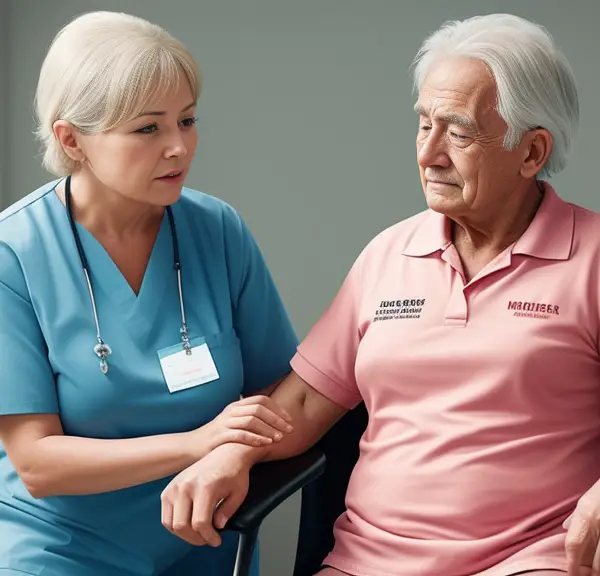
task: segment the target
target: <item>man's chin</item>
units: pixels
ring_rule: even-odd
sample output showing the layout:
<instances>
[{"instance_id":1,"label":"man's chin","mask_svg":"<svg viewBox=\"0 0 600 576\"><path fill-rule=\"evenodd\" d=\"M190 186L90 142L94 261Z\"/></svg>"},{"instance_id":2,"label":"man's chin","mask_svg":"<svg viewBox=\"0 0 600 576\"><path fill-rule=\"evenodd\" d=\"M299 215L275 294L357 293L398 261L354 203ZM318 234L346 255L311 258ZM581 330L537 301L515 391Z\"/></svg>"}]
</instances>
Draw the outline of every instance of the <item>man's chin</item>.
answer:
<instances>
[{"instance_id":1,"label":"man's chin","mask_svg":"<svg viewBox=\"0 0 600 576\"><path fill-rule=\"evenodd\" d=\"M434 211L446 215L451 215L458 208L456 200L447 196L442 195L435 193L427 192L425 195L426 202L429 208Z\"/></svg>"}]
</instances>

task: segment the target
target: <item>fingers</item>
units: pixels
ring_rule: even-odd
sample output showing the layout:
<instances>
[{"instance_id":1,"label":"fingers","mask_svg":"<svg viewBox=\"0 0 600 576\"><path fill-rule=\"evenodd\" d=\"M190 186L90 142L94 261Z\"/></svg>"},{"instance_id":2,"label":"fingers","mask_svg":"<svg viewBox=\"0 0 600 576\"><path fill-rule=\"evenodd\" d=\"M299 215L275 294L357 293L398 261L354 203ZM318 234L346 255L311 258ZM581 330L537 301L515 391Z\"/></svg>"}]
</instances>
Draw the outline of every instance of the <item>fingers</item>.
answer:
<instances>
[{"instance_id":1,"label":"fingers","mask_svg":"<svg viewBox=\"0 0 600 576\"><path fill-rule=\"evenodd\" d=\"M595 547L594 555L592 565L592 576L600 576L600 543L597 543Z\"/></svg>"},{"instance_id":2,"label":"fingers","mask_svg":"<svg viewBox=\"0 0 600 576\"><path fill-rule=\"evenodd\" d=\"M584 566L591 566L594 558L584 559L584 554L589 546L588 542L589 528L589 523L585 517L581 514L575 513L571 519L570 526L565 539L565 549L567 560L568 576L580 576L580 568Z\"/></svg>"},{"instance_id":3,"label":"fingers","mask_svg":"<svg viewBox=\"0 0 600 576\"><path fill-rule=\"evenodd\" d=\"M235 429L228 429L216 438L218 445L229 443L234 443L257 447L269 445L273 443L273 439L265 435L256 434L243 429L233 428Z\"/></svg>"},{"instance_id":4,"label":"fingers","mask_svg":"<svg viewBox=\"0 0 600 576\"><path fill-rule=\"evenodd\" d=\"M283 438L284 434L282 431L266 423L261 417L254 415L238 415L228 418L226 425L229 429L248 432L266 439L277 442Z\"/></svg>"},{"instance_id":5,"label":"fingers","mask_svg":"<svg viewBox=\"0 0 600 576\"><path fill-rule=\"evenodd\" d=\"M161 494L161 522L163 526L172 532L173 530L173 504L166 491Z\"/></svg>"},{"instance_id":6,"label":"fingers","mask_svg":"<svg viewBox=\"0 0 600 576\"><path fill-rule=\"evenodd\" d=\"M231 422L230 427L239 427L271 438L276 441L280 440L284 434L293 432L293 427L281 417L267 407L260 404L253 404L249 405L236 406L230 413Z\"/></svg>"},{"instance_id":7,"label":"fingers","mask_svg":"<svg viewBox=\"0 0 600 576\"><path fill-rule=\"evenodd\" d=\"M231 405L234 406L252 406L254 405L263 406L269 410L280 418L289 423L293 421L291 415L274 400L267 396L257 395L244 398Z\"/></svg>"},{"instance_id":8,"label":"fingers","mask_svg":"<svg viewBox=\"0 0 600 576\"><path fill-rule=\"evenodd\" d=\"M217 508L214 514L214 524L219 529L223 529L231 517L238 509L242 504L248 492L241 489L240 490L236 490L231 493L228 498L224 499Z\"/></svg>"},{"instance_id":9,"label":"fingers","mask_svg":"<svg viewBox=\"0 0 600 576\"><path fill-rule=\"evenodd\" d=\"M190 527L192 511L192 502L188 495L184 493L180 493L178 498L173 503L173 520L172 524L174 533L178 534L184 531L189 525Z\"/></svg>"},{"instance_id":10,"label":"fingers","mask_svg":"<svg viewBox=\"0 0 600 576\"><path fill-rule=\"evenodd\" d=\"M565 520L562 525L565 530L568 530L570 527L573 515L573 513L571 513Z\"/></svg>"},{"instance_id":11,"label":"fingers","mask_svg":"<svg viewBox=\"0 0 600 576\"><path fill-rule=\"evenodd\" d=\"M164 527L176 536L195 546L202 546L207 543L200 535L193 531L191 524L192 503L190 498L185 491L182 491L179 486L169 486L161 495L161 521Z\"/></svg>"},{"instance_id":12,"label":"fingers","mask_svg":"<svg viewBox=\"0 0 600 576\"><path fill-rule=\"evenodd\" d=\"M215 502L213 499L207 497L207 494L202 490L197 490L194 497L192 514L191 519L191 528L209 545L215 547L221 545L221 538L213 525L213 514L219 500Z\"/></svg>"}]
</instances>

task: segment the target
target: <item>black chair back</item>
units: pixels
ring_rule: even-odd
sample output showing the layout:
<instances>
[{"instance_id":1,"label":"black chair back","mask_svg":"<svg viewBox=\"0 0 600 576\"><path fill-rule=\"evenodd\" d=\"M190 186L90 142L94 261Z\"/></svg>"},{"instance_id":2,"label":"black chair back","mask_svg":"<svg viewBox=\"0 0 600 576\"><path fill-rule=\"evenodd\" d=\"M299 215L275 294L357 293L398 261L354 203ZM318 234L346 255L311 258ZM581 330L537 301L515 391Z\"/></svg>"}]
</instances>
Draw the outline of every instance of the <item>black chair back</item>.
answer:
<instances>
[{"instance_id":1,"label":"black chair back","mask_svg":"<svg viewBox=\"0 0 600 576\"><path fill-rule=\"evenodd\" d=\"M324 474L315 481L303 488L302 494L301 515L294 576L312 576L319 571L322 562L333 546L333 526L338 517L345 511L345 496L350 476L359 457L359 442L367 426L368 416L364 403L346 414L323 438L318 446L325 454L327 463Z\"/></svg>"}]
</instances>

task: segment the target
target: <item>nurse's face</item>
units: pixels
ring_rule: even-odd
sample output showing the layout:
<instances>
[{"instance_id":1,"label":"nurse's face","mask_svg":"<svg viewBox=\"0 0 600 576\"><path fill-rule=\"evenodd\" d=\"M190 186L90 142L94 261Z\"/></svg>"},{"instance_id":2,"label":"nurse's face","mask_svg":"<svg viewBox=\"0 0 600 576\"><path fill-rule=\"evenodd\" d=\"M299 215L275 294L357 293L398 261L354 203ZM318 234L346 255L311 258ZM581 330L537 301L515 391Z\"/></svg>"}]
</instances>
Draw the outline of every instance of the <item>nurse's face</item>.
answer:
<instances>
[{"instance_id":1,"label":"nurse's face","mask_svg":"<svg viewBox=\"0 0 600 576\"><path fill-rule=\"evenodd\" d=\"M81 169L105 188L128 199L157 206L166 206L176 201L179 197L197 146L197 134L194 114L196 105L189 84L183 79L176 88L164 98L151 102L138 117L106 132L78 136L78 142L85 159Z\"/></svg>"}]
</instances>

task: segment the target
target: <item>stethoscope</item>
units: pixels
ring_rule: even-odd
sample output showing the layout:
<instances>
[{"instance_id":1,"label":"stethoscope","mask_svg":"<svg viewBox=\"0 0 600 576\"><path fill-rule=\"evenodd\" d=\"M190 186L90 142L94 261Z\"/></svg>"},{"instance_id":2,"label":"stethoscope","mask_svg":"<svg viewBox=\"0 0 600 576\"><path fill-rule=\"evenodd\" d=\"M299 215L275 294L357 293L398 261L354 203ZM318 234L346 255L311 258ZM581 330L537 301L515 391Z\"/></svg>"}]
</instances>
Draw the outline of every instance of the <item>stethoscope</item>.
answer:
<instances>
[{"instance_id":1,"label":"stethoscope","mask_svg":"<svg viewBox=\"0 0 600 576\"><path fill-rule=\"evenodd\" d=\"M79 255L88 290L96 331L97 344L93 348L94 353L100 360L100 368L103 374L108 374L108 358L112 353L110 346L102 339L93 288L89 271L89 267L74 220L72 215L71 198L71 176L68 176L65 183L65 202L68 218ZM174 256L174 264L177 274L179 301L182 321L180 332L183 348L188 356L192 353L190 343L183 298L182 273L176 229L171 207L167 205L166 210L170 226Z\"/></svg>"}]
</instances>

